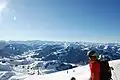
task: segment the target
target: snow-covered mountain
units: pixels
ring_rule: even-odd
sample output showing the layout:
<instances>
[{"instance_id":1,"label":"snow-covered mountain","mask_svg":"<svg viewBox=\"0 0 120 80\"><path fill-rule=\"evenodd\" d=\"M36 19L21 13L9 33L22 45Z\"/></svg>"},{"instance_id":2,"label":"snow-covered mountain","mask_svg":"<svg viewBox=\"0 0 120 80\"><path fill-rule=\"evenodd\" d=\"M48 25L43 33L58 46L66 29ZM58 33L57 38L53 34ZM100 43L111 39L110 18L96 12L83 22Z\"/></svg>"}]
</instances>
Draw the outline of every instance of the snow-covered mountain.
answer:
<instances>
[{"instance_id":1,"label":"snow-covered mountain","mask_svg":"<svg viewBox=\"0 0 120 80\"><path fill-rule=\"evenodd\" d=\"M99 43L91 43L75 42L59 42L45 41L41 41L35 40L37 41L11 41L5 42L5 41L0 42L0 56L4 57L8 57L12 56L21 55L25 53L32 54L30 53L34 53L35 54L30 57L35 58L40 58L45 61L52 60L58 60L71 63L79 63L80 61L84 62L88 61L88 57L86 56L86 52L92 49L96 50L99 53L108 55L110 59L118 59L120 58L119 54L120 56L120 44L118 43L109 43L105 44ZM73 58L71 61L71 57Z\"/></svg>"},{"instance_id":2,"label":"snow-covered mountain","mask_svg":"<svg viewBox=\"0 0 120 80\"><path fill-rule=\"evenodd\" d=\"M118 43L96 43L75 42L61 42L45 41L41 41L35 40L37 41L11 41L5 42L7 41L1 41L0 44L0 80L9 80L7 79L14 80L19 79L23 80L26 77L30 75L44 75L61 71L71 69L73 73L77 71L72 69L74 69L77 69L74 67L86 65L88 64L88 56L86 55L87 51L91 50L95 50L99 53L97 54L105 54L108 58L109 60L113 60L120 59L120 44ZM6 76L7 74L7 78Z\"/></svg>"},{"instance_id":3,"label":"snow-covered mountain","mask_svg":"<svg viewBox=\"0 0 120 80\"><path fill-rule=\"evenodd\" d=\"M77 78L75 79L78 80L88 80L90 76L90 74L89 65L85 65L87 66L83 66L79 67L64 71L54 73L50 74L42 75L28 75L24 76L24 79L22 80L69 80L73 77ZM108 62L110 63L110 67L111 65L114 69L112 72L112 76L113 80L120 80L120 74L119 76L120 72L120 60L114 60L116 61L112 61ZM23 78L22 76L21 78Z\"/></svg>"},{"instance_id":4,"label":"snow-covered mountain","mask_svg":"<svg viewBox=\"0 0 120 80\"><path fill-rule=\"evenodd\" d=\"M17 55L17 58L21 59L23 58L30 57L34 58L38 58L43 61L56 60L58 60L62 62L78 64L79 63L83 65L83 64L87 64L88 62L88 57L86 55L87 51L92 50L92 49L97 51L99 54L103 54L107 55L110 60L120 59L120 44L118 43L105 43L107 44L99 43L92 43L76 42L61 42L45 41L41 41L35 40L33 41L10 41L6 42L4 41L0 42L0 46L2 47L0 50L0 56L3 57L15 58Z\"/></svg>"}]
</instances>

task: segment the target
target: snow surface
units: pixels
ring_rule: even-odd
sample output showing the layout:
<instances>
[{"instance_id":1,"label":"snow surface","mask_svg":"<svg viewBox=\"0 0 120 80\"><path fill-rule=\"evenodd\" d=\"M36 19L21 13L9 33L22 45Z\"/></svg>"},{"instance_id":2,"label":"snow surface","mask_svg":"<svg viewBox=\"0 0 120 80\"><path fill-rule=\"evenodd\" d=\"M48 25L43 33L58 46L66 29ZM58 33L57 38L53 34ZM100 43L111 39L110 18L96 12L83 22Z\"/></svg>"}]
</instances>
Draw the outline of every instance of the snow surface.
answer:
<instances>
[{"instance_id":1,"label":"snow surface","mask_svg":"<svg viewBox=\"0 0 120 80\"><path fill-rule=\"evenodd\" d=\"M88 80L90 75L89 65L87 65L85 66L79 67L72 69L64 71L54 73L42 75L35 75L37 74L33 75L29 75L25 77L27 78L23 80L69 80L73 77L77 78L75 79L78 80ZM110 67L111 65L114 69L112 72L113 77L112 75L113 80L120 80L120 60L114 60L116 61L111 61L110 63Z\"/></svg>"},{"instance_id":2,"label":"snow surface","mask_svg":"<svg viewBox=\"0 0 120 80\"><path fill-rule=\"evenodd\" d=\"M12 71L13 70L9 63L1 63L0 61L0 71Z\"/></svg>"}]
</instances>

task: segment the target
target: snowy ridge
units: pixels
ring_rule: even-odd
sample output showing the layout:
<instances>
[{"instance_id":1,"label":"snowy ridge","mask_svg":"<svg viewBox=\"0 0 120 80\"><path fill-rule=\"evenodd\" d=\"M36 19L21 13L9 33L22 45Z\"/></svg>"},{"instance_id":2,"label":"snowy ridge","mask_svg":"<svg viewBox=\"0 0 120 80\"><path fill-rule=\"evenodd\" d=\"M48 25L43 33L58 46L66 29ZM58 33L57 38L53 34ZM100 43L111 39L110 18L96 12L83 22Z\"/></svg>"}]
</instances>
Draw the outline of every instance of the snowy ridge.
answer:
<instances>
[{"instance_id":1,"label":"snowy ridge","mask_svg":"<svg viewBox=\"0 0 120 80\"><path fill-rule=\"evenodd\" d=\"M89 66L87 65L85 66L79 67L72 69L68 70L68 74L67 75L67 70L65 71L58 72L50 74L44 75L35 75L29 76L24 80L70 80L71 77L75 77L76 79L77 80L88 80L90 75L90 73ZM117 80L120 80L120 74L119 76L120 72L120 60L114 60L116 61L111 61L110 64L110 66L113 66L114 70L113 72L112 70L112 73L113 77L112 75L113 80L115 80L119 79ZM116 75L117 77L117 79L116 79Z\"/></svg>"}]
</instances>

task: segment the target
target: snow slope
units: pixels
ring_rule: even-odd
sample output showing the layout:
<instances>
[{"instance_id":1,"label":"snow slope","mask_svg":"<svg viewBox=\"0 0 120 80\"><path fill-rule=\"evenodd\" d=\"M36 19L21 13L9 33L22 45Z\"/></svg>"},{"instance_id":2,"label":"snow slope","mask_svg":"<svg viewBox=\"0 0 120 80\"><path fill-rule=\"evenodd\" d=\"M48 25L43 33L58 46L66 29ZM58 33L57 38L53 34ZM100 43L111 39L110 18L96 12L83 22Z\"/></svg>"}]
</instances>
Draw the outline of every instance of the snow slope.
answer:
<instances>
[{"instance_id":1,"label":"snow slope","mask_svg":"<svg viewBox=\"0 0 120 80\"><path fill-rule=\"evenodd\" d=\"M87 66L79 67L72 69L68 70L68 75L67 73L67 70L65 71L58 72L44 75L32 75L26 76L28 77L24 80L69 80L72 78L70 77L75 77L76 79L77 80L88 80L90 75L89 65L85 65ZM113 79L114 80L120 80L120 60L114 60L116 61L111 61L110 64L110 66L113 66L114 70L113 72L112 70L113 77L112 75Z\"/></svg>"}]
</instances>

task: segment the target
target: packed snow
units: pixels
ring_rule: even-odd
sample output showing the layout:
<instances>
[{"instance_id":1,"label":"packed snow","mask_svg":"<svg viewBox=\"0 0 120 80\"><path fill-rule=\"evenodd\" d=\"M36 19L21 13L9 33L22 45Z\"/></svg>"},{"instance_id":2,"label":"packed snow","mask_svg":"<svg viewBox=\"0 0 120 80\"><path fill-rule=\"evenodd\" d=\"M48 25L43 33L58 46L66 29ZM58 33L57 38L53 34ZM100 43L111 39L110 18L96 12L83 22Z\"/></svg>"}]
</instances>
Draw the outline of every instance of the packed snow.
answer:
<instances>
[{"instance_id":1,"label":"packed snow","mask_svg":"<svg viewBox=\"0 0 120 80\"><path fill-rule=\"evenodd\" d=\"M77 78L75 79L78 80L88 80L90 76L90 74L89 65L85 65L87 66L83 66L75 68L68 70L58 72L49 74L44 74L40 75L34 74L36 75L27 75L25 76L24 74L24 78L22 75L21 78L24 80L69 80L73 77ZM114 69L112 72L112 76L113 80L120 80L120 60L114 60L116 61L112 61L108 62L110 63L110 67L111 65ZM20 78L20 76L18 77Z\"/></svg>"}]
</instances>

